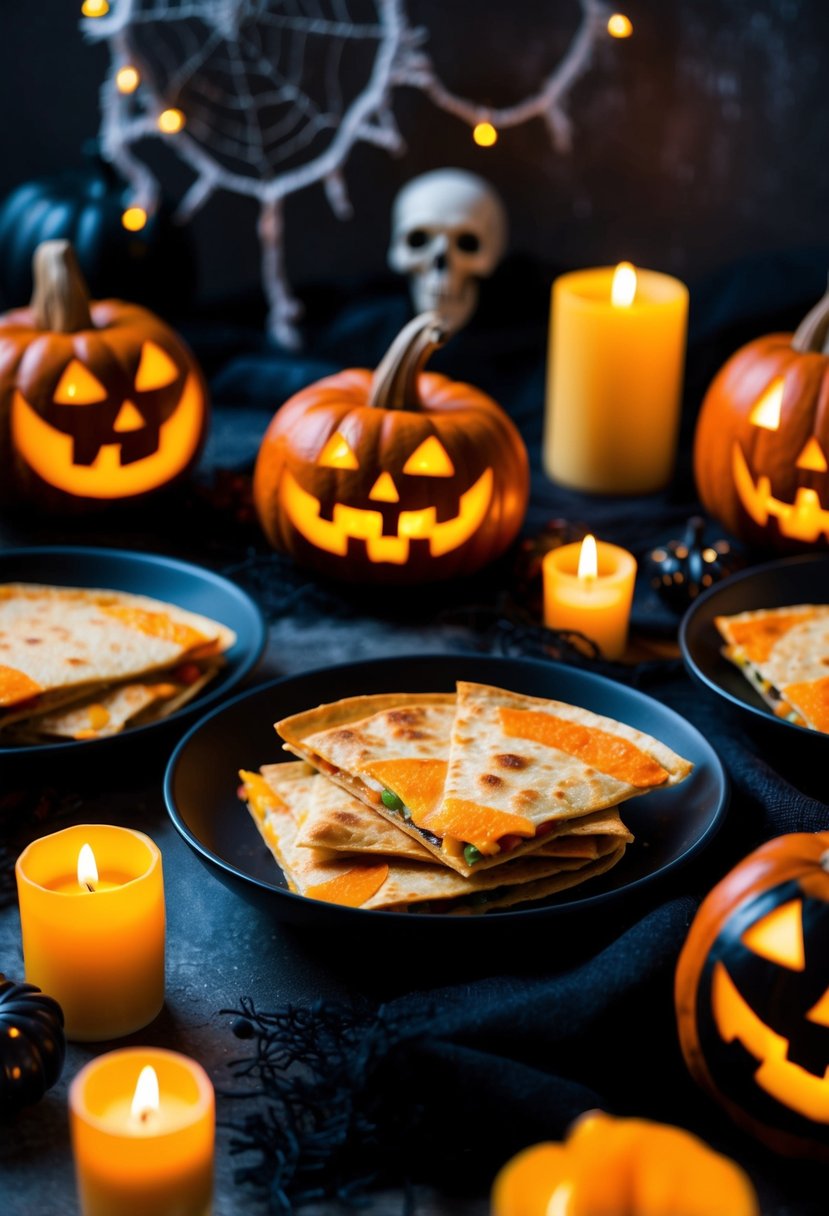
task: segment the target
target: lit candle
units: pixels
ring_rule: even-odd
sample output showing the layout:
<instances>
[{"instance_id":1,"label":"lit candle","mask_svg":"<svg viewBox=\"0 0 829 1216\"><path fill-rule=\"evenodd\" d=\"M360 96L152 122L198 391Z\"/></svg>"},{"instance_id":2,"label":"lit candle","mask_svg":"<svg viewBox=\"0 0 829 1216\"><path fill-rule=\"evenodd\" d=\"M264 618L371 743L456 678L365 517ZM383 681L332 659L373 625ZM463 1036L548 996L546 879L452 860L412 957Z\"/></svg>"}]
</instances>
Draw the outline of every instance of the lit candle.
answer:
<instances>
[{"instance_id":1,"label":"lit candle","mask_svg":"<svg viewBox=\"0 0 829 1216\"><path fill-rule=\"evenodd\" d=\"M164 998L165 913L161 853L148 836L130 829L106 825L74 826L33 842L18 858L16 868L26 979L56 998L63 1008L67 1038L79 1041L98 1041L124 1036L148 1024L160 1011Z\"/></svg>"},{"instance_id":2,"label":"lit candle","mask_svg":"<svg viewBox=\"0 0 829 1216\"><path fill-rule=\"evenodd\" d=\"M211 1212L215 1115L213 1086L201 1066L184 1055L160 1049L130 1048L106 1053L86 1065L73 1080L69 1093L70 1125L82 1216L206 1216Z\"/></svg>"},{"instance_id":3,"label":"lit candle","mask_svg":"<svg viewBox=\"0 0 829 1216\"><path fill-rule=\"evenodd\" d=\"M573 543L548 552L543 559L544 609L545 624L551 629L578 631L596 643L605 658L614 659L621 657L625 649L637 566L634 557L623 548L604 542L597 542L589 534L581 544Z\"/></svg>"},{"instance_id":4,"label":"lit candle","mask_svg":"<svg viewBox=\"0 0 829 1216\"><path fill-rule=\"evenodd\" d=\"M628 262L615 267L580 270L558 278L552 288L543 466L550 477L564 485L593 492L629 494L654 492L671 480L678 430L687 322L688 290L682 282L665 274L633 268Z\"/></svg>"}]
</instances>

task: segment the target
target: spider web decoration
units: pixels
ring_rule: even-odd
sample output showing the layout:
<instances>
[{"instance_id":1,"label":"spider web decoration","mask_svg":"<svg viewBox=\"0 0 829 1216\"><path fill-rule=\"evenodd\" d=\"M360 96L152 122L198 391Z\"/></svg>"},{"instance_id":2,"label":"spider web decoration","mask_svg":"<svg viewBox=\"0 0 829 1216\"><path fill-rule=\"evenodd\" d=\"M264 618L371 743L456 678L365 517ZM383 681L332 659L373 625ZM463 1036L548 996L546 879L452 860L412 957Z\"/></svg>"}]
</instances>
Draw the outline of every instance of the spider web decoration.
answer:
<instances>
[{"instance_id":1,"label":"spider web decoration","mask_svg":"<svg viewBox=\"0 0 829 1216\"><path fill-rule=\"evenodd\" d=\"M410 25L403 0L110 0L86 0L82 25L88 39L107 42L112 60L101 94L100 150L128 181L130 222L139 227L159 204L159 180L133 147L147 137L161 137L196 175L179 205L177 219L186 221L219 189L258 200L263 284L268 304L268 333L282 345L297 347L300 307L291 290L284 262L283 199L319 181L335 214L343 220L353 214L342 171L355 144L366 141L397 155L406 150L392 111L394 89L408 86L424 92L436 106L474 127L483 122L504 130L542 116L556 151L568 151L573 136L566 105L570 90L588 68L596 41L608 36L608 10L600 0L579 0L582 18L567 52L536 93L509 107L493 108L456 95L441 82L426 48L427 30Z\"/></svg>"}]
</instances>

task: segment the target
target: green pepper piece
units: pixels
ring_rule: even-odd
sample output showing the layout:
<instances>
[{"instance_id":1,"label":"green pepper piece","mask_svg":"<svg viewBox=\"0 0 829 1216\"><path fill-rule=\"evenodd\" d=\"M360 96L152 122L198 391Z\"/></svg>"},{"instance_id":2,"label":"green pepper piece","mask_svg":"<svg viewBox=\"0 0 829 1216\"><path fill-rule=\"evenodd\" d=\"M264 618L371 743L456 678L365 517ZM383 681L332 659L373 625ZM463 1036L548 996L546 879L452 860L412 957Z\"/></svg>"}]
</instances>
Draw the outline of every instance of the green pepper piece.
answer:
<instances>
[{"instance_id":1,"label":"green pepper piece","mask_svg":"<svg viewBox=\"0 0 829 1216\"><path fill-rule=\"evenodd\" d=\"M401 799L395 793L385 788L381 793L381 800L386 808L393 811L399 811L403 810L404 805Z\"/></svg>"},{"instance_id":2,"label":"green pepper piece","mask_svg":"<svg viewBox=\"0 0 829 1216\"><path fill-rule=\"evenodd\" d=\"M482 856L481 852L473 845L466 844L463 851L464 858L468 866L474 866L477 862L481 860Z\"/></svg>"}]
</instances>

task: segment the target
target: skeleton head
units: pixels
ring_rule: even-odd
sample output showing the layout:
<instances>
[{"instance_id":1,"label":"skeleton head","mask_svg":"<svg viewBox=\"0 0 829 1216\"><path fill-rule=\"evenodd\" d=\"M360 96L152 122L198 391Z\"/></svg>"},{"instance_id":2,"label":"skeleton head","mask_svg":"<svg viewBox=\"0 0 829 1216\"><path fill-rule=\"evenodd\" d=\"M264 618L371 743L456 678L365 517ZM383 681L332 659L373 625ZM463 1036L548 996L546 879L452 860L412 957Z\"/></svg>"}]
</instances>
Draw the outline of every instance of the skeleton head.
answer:
<instances>
[{"instance_id":1,"label":"skeleton head","mask_svg":"<svg viewBox=\"0 0 829 1216\"><path fill-rule=\"evenodd\" d=\"M478 279L490 276L504 253L507 237L507 221L503 203L493 188L477 175L458 169L442 169L419 176L404 186L395 199L392 216L392 239L387 261L393 270L410 275L410 290L416 312L437 311L451 332L461 328L469 319L477 305Z\"/></svg>"}]
</instances>

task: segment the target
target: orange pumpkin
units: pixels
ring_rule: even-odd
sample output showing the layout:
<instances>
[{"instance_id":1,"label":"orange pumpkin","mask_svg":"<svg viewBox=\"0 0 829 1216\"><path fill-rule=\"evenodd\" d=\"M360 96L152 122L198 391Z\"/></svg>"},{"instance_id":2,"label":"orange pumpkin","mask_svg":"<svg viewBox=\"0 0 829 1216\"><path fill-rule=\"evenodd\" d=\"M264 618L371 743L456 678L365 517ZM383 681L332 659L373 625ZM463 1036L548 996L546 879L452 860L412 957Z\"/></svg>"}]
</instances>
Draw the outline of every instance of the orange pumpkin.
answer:
<instances>
[{"instance_id":1,"label":"orange pumpkin","mask_svg":"<svg viewBox=\"0 0 829 1216\"><path fill-rule=\"evenodd\" d=\"M73 250L67 241L48 241L39 246L34 259L35 289L31 305L0 317L0 454L4 468L12 468L11 491L52 506L130 499L165 486L191 466L199 451L207 425L207 396L201 372L184 343L167 325L147 309L116 300L91 302Z\"/></svg>"},{"instance_id":2,"label":"orange pumpkin","mask_svg":"<svg viewBox=\"0 0 829 1216\"><path fill-rule=\"evenodd\" d=\"M317 572L353 580L413 584L472 572L503 552L516 536L526 511L529 483L527 451L515 427L496 402L472 386L420 370L443 338L434 314L422 314L403 329L374 374L365 369L348 369L308 386L285 403L274 417L262 442L254 474L254 499L264 531L273 545Z\"/></svg>"},{"instance_id":3,"label":"orange pumpkin","mask_svg":"<svg viewBox=\"0 0 829 1216\"><path fill-rule=\"evenodd\" d=\"M754 1187L738 1165L710 1149L703 1141L682 1129L639 1119L619 1119L595 1110L576 1121L563 1144L543 1143L529 1148L504 1165L493 1185L491 1216L726 1216L760 1216Z\"/></svg>"},{"instance_id":4,"label":"orange pumpkin","mask_svg":"<svg viewBox=\"0 0 829 1216\"><path fill-rule=\"evenodd\" d=\"M824 545L829 537L829 299L828 293L802 322L795 334L775 334L757 339L737 351L716 376L705 396L697 425L694 456L697 487L705 508L739 537L752 544L787 551Z\"/></svg>"},{"instance_id":5,"label":"orange pumpkin","mask_svg":"<svg viewBox=\"0 0 829 1216\"><path fill-rule=\"evenodd\" d=\"M829 832L784 835L770 841L749 855L712 890L699 909L678 962L675 991L680 1042L689 1070L700 1085L722 1104L733 1119L778 1152L829 1159Z\"/></svg>"}]
</instances>

